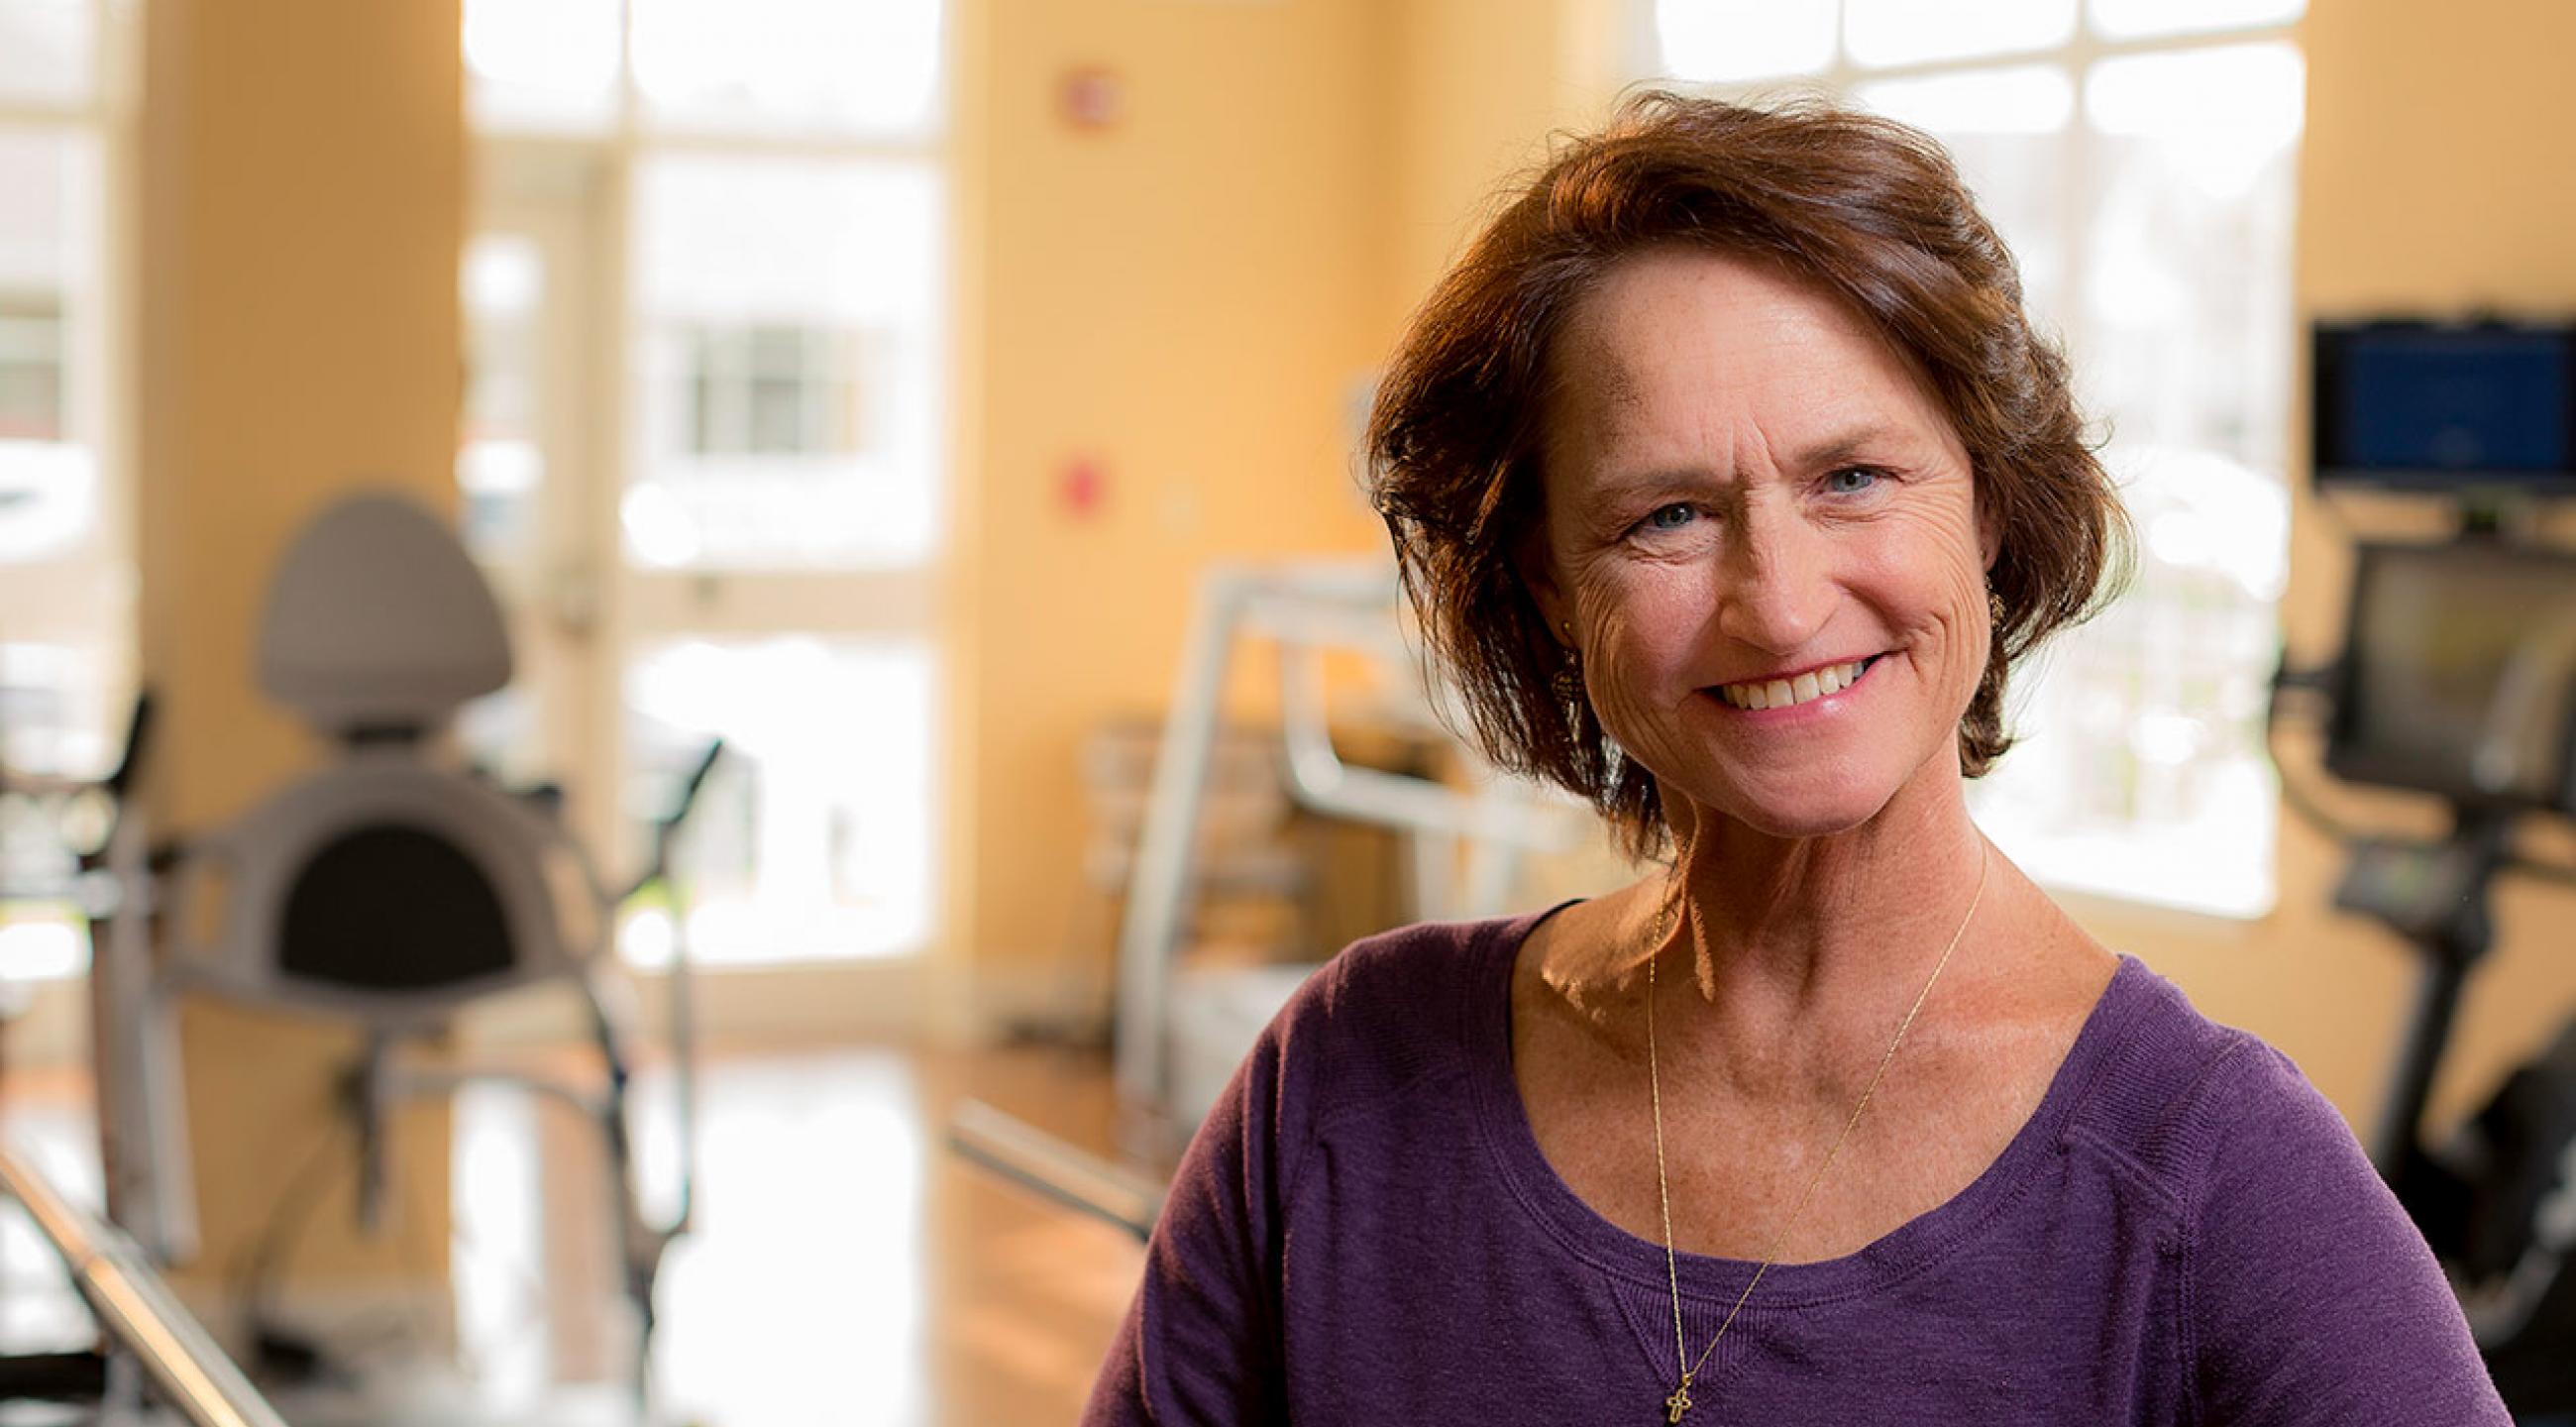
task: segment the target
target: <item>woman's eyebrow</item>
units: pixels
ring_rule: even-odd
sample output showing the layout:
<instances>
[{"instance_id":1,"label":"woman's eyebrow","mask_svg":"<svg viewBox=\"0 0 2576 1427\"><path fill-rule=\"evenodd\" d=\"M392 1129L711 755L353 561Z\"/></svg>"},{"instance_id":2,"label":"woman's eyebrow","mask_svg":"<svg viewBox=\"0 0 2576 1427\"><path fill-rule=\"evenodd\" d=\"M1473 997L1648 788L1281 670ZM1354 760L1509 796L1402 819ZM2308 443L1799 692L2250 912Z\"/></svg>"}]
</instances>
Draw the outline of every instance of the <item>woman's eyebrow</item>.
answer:
<instances>
[{"instance_id":1,"label":"woman's eyebrow","mask_svg":"<svg viewBox=\"0 0 2576 1427\"><path fill-rule=\"evenodd\" d=\"M1699 467L1657 465L1603 477L1591 483L1583 493L1585 503L1605 507L1622 506L1647 497L1666 498L1681 490L1732 485L1734 476Z\"/></svg>"},{"instance_id":2,"label":"woman's eyebrow","mask_svg":"<svg viewBox=\"0 0 2576 1427\"><path fill-rule=\"evenodd\" d=\"M1842 464L1871 451L1883 451L1889 444L1902 442L1902 429L1888 423L1874 421L1842 430L1807 444L1797 451L1793 464L1796 469L1809 470Z\"/></svg>"},{"instance_id":3,"label":"woman's eyebrow","mask_svg":"<svg viewBox=\"0 0 2576 1427\"><path fill-rule=\"evenodd\" d=\"M1653 464L1602 475L1585 484L1580 503L1587 505L1625 505L1647 494L1661 494L1679 487L1735 487L1749 478L1742 469L1723 470L1688 464ZM1795 449L1793 457L1775 468L1785 472L1809 472L1851 462L1866 455L1887 460L1891 446L1904 447L1909 438L1902 424L1873 418L1830 432Z\"/></svg>"}]
</instances>

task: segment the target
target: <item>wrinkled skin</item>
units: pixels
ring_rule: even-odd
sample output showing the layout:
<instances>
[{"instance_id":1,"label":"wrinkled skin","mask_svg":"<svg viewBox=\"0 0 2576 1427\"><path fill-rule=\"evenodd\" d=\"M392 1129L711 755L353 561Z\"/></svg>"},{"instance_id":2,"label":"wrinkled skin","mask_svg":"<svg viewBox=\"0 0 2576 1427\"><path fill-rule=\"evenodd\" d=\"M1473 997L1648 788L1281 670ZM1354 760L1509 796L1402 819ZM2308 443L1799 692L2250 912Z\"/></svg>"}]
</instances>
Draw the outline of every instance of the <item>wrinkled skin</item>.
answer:
<instances>
[{"instance_id":1,"label":"wrinkled skin","mask_svg":"<svg viewBox=\"0 0 2576 1427\"><path fill-rule=\"evenodd\" d=\"M1993 557L1965 451L1937 401L1899 356L1844 307L1774 269L1703 253L1662 250L1617 267L1576 311L1556 350L1559 395L1549 419L1543 547L1524 570L1552 625L1571 628L1595 708L1614 740L1661 779L1667 800L1777 838L1846 833L1873 818L1914 778L1956 779L1955 730L1987 659L1990 633L1982 576ZM1767 724L1717 700L1715 685L1886 655L1826 716Z\"/></svg>"}]
</instances>

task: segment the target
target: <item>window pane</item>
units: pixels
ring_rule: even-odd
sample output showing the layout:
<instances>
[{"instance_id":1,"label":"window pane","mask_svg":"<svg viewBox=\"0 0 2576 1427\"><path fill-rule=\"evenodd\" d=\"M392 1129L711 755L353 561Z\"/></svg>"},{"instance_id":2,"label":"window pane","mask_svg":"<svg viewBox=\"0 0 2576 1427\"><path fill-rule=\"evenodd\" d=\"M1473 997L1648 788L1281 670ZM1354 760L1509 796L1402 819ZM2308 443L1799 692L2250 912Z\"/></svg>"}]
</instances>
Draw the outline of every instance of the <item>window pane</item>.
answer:
<instances>
[{"instance_id":1,"label":"window pane","mask_svg":"<svg viewBox=\"0 0 2576 1427\"><path fill-rule=\"evenodd\" d=\"M94 90L96 36L91 0L0 0L0 104L32 103L74 105L87 102Z\"/></svg>"},{"instance_id":2,"label":"window pane","mask_svg":"<svg viewBox=\"0 0 2576 1427\"><path fill-rule=\"evenodd\" d=\"M131 681L124 667L126 603L106 588L105 570L58 564L10 571L0 581L0 609L10 610L13 638L0 644L0 762L15 771L95 780L109 771L119 755L131 708ZM88 942L76 883L79 852L101 845L110 815L103 802L35 798L12 792L0 796L0 883L10 888L10 903L0 910L0 980L17 984L76 975L88 966ZM40 628L43 640L25 637Z\"/></svg>"},{"instance_id":3,"label":"window pane","mask_svg":"<svg viewBox=\"0 0 2576 1427\"><path fill-rule=\"evenodd\" d=\"M2120 439L2220 453L2256 470L2280 471L2292 360L2291 219L2304 84L2300 57L2289 45L2262 45L2118 59L2096 65L2086 85L2091 214L2082 367L2095 410L2111 419Z\"/></svg>"},{"instance_id":4,"label":"window pane","mask_svg":"<svg viewBox=\"0 0 2576 1427\"><path fill-rule=\"evenodd\" d=\"M599 132L609 127L617 113L620 61L619 0L466 0L463 9L463 53L470 81L470 108L482 127L512 130Z\"/></svg>"},{"instance_id":5,"label":"window pane","mask_svg":"<svg viewBox=\"0 0 2576 1427\"><path fill-rule=\"evenodd\" d=\"M817 131L886 135L917 134L935 128L941 96L942 7L938 0L634 0L634 74L646 117L659 126L738 131Z\"/></svg>"},{"instance_id":6,"label":"window pane","mask_svg":"<svg viewBox=\"0 0 2576 1427\"><path fill-rule=\"evenodd\" d=\"M2051 66L2021 66L1870 83L1856 87L1853 98L1864 107L1932 133L1949 148L1961 173L2020 264L2027 308L2051 329L2064 327L2069 130L2075 114L2075 87L2065 71Z\"/></svg>"},{"instance_id":7,"label":"window pane","mask_svg":"<svg viewBox=\"0 0 2576 1427\"><path fill-rule=\"evenodd\" d=\"M0 294L0 440L58 442L64 437L63 363L67 345L59 297L53 294Z\"/></svg>"},{"instance_id":8,"label":"window pane","mask_svg":"<svg viewBox=\"0 0 2576 1427\"><path fill-rule=\"evenodd\" d=\"M87 133L42 130L0 132L0 292L0 562L57 559L81 548L98 534L101 496L98 445L102 428L100 367L102 218L98 145Z\"/></svg>"},{"instance_id":9,"label":"window pane","mask_svg":"<svg viewBox=\"0 0 2576 1427\"><path fill-rule=\"evenodd\" d=\"M2266 679L2277 652L2276 606L2285 581L2289 508L2282 466L2292 360L2289 226L2303 77L2295 50L2273 44L2123 58L2097 64L2086 84L2087 221L2076 357L2090 412L2107 419L2115 439L2106 453L2140 535L2137 580L2119 606L2066 640L2043 674L2015 697L2028 738L1981 794L1981 815L2005 847L2043 879L2106 893L2244 916L2270 907L2274 786L2259 738Z\"/></svg>"},{"instance_id":10,"label":"window pane","mask_svg":"<svg viewBox=\"0 0 2576 1427\"><path fill-rule=\"evenodd\" d=\"M1656 0L1655 17L1657 39L1664 72L1683 81L1714 83L1814 73L1830 67L1834 53L1838 0Z\"/></svg>"},{"instance_id":11,"label":"window pane","mask_svg":"<svg viewBox=\"0 0 2576 1427\"><path fill-rule=\"evenodd\" d=\"M642 442L621 512L630 559L653 568L741 568L918 565L932 554L940 476L941 185L929 165L657 155L639 163L637 220Z\"/></svg>"},{"instance_id":12,"label":"window pane","mask_svg":"<svg viewBox=\"0 0 2576 1427\"><path fill-rule=\"evenodd\" d=\"M2103 61L2087 77L2085 104L2088 122L2101 132L2192 142L2213 171L2250 171L2296 140L2304 123L2304 62L2296 46L2285 43L2258 43L2140 55ZM2253 151L2234 164L2217 163L2210 155L2230 147Z\"/></svg>"},{"instance_id":13,"label":"window pane","mask_svg":"<svg viewBox=\"0 0 2576 1427\"><path fill-rule=\"evenodd\" d=\"M67 581L56 591L62 596L106 605L96 616L46 619L48 641L21 638L0 644L0 763L21 772L93 779L110 772L119 754L130 716L130 688L117 649L115 621L123 615L122 601L101 600L97 581ZM23 609L15 623L24 631L39 622ZM12 581L12 594L24 590Z\"/></svg>"},{"instance_id":14,"label":"window pane","mask_svg":"<svg viewBox=\"0 0 2576 1427\"><path fill-rule=\"evenodd\" d=\"M2051 884L2226 915L2259 916L2274 904L2272 837L2278 792L2259 736L2269 674L2279 650L2276 607L2286 573L2288 498L2277 472L2257 471L2205 452L2125 442L2108 453L2140 535L2138 580L2120 604L2069 636L2014 692L2012 723L2027 736L1978 790L1978 818L2017 861Z\"/></svg>"},{"instance_id":15,"label":"window pane","mask_svg":"<svg viewBox=\"0 0 2576 1427\"><path fill-rule=\"evenodd\" d=\"M537 244L521 235L489 233L472 238L463 263L462 293L469 355L464 405L464 435L456 473L463 499L462 526L467 545L485 562L504 563L532 556L544 459L537 423L541 395L540 320L545 274Z\"/></svg>"},{"instance_id":16,"label":"window pane","mask_svg":"<svg viewBox=\"0 0 2576 1427\"><path fill-rule=\"evenodd\" d=\"M2075 0L1983 0L1971 5L1928 4L1921 0L1849 0L1845 23L1845 42L1854 61L1867 66L1886 66L1966 59L2040 49L2058 45L2073 36L2076 18Z\"/></svg>"},{"instance_id":17,"label":"window pane","mask_svg":"<svg viewBox=\"0 0 2576 1427\"><path fill-rule=\"evenodd\" d=\"M735 770L704 793L685 858L695 903L689 923L691 954L712 963L771 962L897 954L917 950L929 931L931 884L932 661L927 643L781 636L742 642L677 641L646 650L627 669L629 819L639 826L666 809L674 778L697 760L710 733L726 738ZM631 959L648 966L667 957L672 926L667 912L643 907L627 924L620 941Z\"/></svg>"},{"instance_id":18,"label":"window pane","mask_svg":"<svg viewBox=\"0 0 2576 1427\"><path fill-rule=\"evenodd\" d=\"M2122 39L2288 23L2305 14L2306 0L2091 0L2092 25L2107 38Z\"/></svg>"}]
</instances>

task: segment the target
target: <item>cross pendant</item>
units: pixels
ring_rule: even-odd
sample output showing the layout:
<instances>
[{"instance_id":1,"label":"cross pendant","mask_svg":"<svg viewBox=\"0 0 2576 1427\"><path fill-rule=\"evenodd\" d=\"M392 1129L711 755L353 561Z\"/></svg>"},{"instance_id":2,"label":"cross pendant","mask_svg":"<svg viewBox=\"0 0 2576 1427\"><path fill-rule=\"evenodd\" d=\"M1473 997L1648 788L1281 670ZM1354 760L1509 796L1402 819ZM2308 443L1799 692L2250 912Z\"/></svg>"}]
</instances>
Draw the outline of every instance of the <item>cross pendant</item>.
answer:
<instances>
[{"instance_id":1,"label":"cross pendant","mask_svg":"<svg viewBox=\"0 0 2576 1427\"><path fill-rule=\"evenodd\" d=\"M1686 1381L1665 1401L1668 1411L1667 1420L1668 1424L1677 1424L1693 1404L1688 1392L1688 1386Z\"/></svg>"}]
</instances>

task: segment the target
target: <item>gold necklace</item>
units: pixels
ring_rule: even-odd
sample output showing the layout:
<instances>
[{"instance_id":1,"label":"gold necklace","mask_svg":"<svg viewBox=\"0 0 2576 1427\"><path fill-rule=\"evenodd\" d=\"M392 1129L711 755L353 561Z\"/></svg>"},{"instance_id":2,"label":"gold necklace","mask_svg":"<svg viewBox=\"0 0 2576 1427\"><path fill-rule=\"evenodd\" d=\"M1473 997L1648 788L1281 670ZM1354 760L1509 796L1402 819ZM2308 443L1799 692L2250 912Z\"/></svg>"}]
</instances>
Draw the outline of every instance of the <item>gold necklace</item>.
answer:
<instances>
[{"instance_id":1,"label":"gold necklace","mask_svg":"<svg viewBox=\"0 0 2576 1427\"><path fill-rule=\"evenodd\" d=\"M1765 1256L1696 1363L1688 1360L1671 1224L1670 1197L1666 1166L1654 1013L1655 971L1663 937L1669 933L1673 908L1669 899L1658 918L1654 947L1648 959L1649 993L1647 1011L1650 1080L1658 1186L1676 1340L1676 1359L1680 1374L1677 1390L1664 1401L1668 1423L1678 1423L1694 1404L1689 1389L1761 1279L1777 1261L1779 1251L1866 1110L1887 1069L1962 938L1982 899L1991 862L1990 846L1981 856L1979 881L1969 907L1890 1042L1841 1131L1768 1246Z\"/></svg>"}]
</instances>

